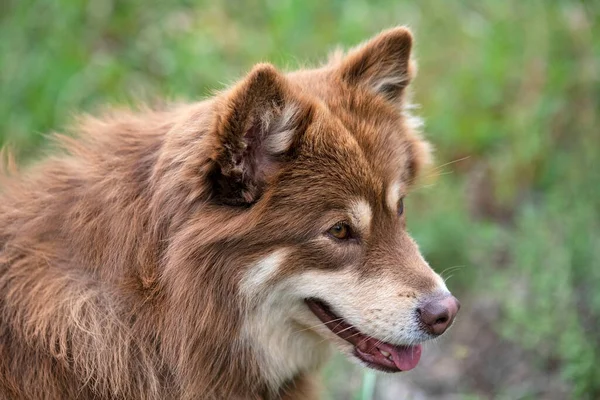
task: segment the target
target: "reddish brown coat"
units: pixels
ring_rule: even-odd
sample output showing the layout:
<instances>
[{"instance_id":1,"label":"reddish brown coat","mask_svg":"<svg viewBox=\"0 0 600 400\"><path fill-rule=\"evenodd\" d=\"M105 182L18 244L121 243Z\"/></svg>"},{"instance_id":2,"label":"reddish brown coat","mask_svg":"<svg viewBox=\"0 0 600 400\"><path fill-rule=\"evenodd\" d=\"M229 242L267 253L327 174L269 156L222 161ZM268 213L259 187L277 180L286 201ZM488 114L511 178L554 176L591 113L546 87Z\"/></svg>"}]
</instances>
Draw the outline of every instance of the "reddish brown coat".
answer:
<instances>
[{"instance_id":1,"label":"reddish brown coat","mask_svg":"<svg viewBox=\"0 0 600 400\"><path fill-rule=\"evenodd\" d=\"M201 103L175 106L167 110L115 111L99 118L85 117L75 127L76 138L58 137L61 151L22 173L5 174L0 189L0 396L9 399L125 398L132 399L210 399L315 398L310 375L317 371L300 371L274 391L252 349L238 340L247 305L237 289L246 267L282 245L295 249L277 279L305 268L337 269L349 259L363 259L360 273L369 274L381 267L406 260L405 278L414 290L429 290L431 277L411 269L410 260L417 250L405 234L387 235L404 221L390 222L385 193L391 181L400 180L408 188L428 156L427 145L411 128L404 113L404 91L413 73L409 61L412 38L405 28L396 28L318 69L282 74L270 65L258 65L237 86ZM373 206L376 229L364 234L368 247L334 254L307 239L326 230L346 198L360 194ZM288 137L271 138L282 129Z\"/></svg>"}]
</instances>

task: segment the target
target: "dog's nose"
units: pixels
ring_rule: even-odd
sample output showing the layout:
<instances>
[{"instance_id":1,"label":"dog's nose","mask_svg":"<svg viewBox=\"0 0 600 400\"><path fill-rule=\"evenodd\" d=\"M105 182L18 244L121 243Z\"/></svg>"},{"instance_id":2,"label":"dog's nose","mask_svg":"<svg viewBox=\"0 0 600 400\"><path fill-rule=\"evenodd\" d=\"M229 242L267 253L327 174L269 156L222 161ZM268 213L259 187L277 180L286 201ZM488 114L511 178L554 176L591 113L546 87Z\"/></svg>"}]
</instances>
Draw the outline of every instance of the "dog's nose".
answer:
<instances>
[{"instance_id":1,"label":"dog's nose","mask_svg":"<svg viewBox=\"0 0 600 400\"><path fill-rule=\"evenodd\" d=\"M449 295L442 297L436 297L428 299L416 310L424 327L428 332L434 335L440 335L446 331L452 324L457 313L460 308L460 303L453 295Z\"/></svg>"}]
</instances>

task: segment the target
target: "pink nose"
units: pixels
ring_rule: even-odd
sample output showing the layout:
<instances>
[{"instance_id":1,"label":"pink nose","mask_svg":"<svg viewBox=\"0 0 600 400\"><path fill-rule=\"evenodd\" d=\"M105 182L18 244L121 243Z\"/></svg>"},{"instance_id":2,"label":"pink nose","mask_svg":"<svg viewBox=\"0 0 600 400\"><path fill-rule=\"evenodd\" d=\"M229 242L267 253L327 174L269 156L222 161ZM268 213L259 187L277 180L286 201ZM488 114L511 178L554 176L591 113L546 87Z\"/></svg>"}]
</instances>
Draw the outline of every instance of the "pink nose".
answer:
<instances>
[{"instance_id":1,"label":"pink nose","mask_svg":"<svg viewBox=\"0 0 600 400\"><path fill-rule=\"evenodd\" d=\"M457 313L460 308L460 302L453 296L449 294L442 297L438 296L430 298L424 301L417 311L423 326L428 332L434 335L440 335L446 331L452 324Z\"/></svg>"}]
</instances>

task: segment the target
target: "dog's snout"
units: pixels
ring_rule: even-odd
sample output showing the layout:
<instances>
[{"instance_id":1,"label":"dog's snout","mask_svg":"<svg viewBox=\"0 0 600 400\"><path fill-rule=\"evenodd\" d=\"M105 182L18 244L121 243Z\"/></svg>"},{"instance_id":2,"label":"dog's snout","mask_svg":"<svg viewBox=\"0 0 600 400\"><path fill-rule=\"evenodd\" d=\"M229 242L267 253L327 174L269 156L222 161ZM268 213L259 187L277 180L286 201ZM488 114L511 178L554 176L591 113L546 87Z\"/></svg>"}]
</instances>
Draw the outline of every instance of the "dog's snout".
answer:
<instances>
[{"instance_id":1,"label":"dog's snout","mask_svg":"<svg viewBox=\"0 0 600 400\"><path fill-rule=\"evenodd\" d=\"M425 300L417 310L417 312L424 328L430 333L434 335L440 335L446 331L452 324L457 313L460 308L460 303L453 295L448 295L443 297L436 297Z\"/></svg>"}]
</instances>

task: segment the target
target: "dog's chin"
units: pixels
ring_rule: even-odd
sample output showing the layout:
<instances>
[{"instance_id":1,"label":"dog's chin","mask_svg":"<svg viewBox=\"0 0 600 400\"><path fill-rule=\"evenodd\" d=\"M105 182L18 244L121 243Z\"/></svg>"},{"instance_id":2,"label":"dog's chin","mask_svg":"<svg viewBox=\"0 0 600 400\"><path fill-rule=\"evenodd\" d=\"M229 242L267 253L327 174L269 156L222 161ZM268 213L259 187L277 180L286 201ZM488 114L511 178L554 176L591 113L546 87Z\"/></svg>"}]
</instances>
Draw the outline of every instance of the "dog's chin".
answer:
<instances>
[{"instance_id":1,"label":"dog's chin","mask_svg":"<svg viewBox=\"0 0 600 400\"><path fill-rule=\"evenodd\" d=\"M347 322L341 317L335 314L327 304L317 299L306 299L305 303L312 312L329 330L324 332L328 339L336 345L342 353L352 360L364 366L380 371L391 373L411 370L416 367L420 359L422 348L420 344L412 345L398 345L387 343L365 334Z\"/></svg>"}]
</instances>

